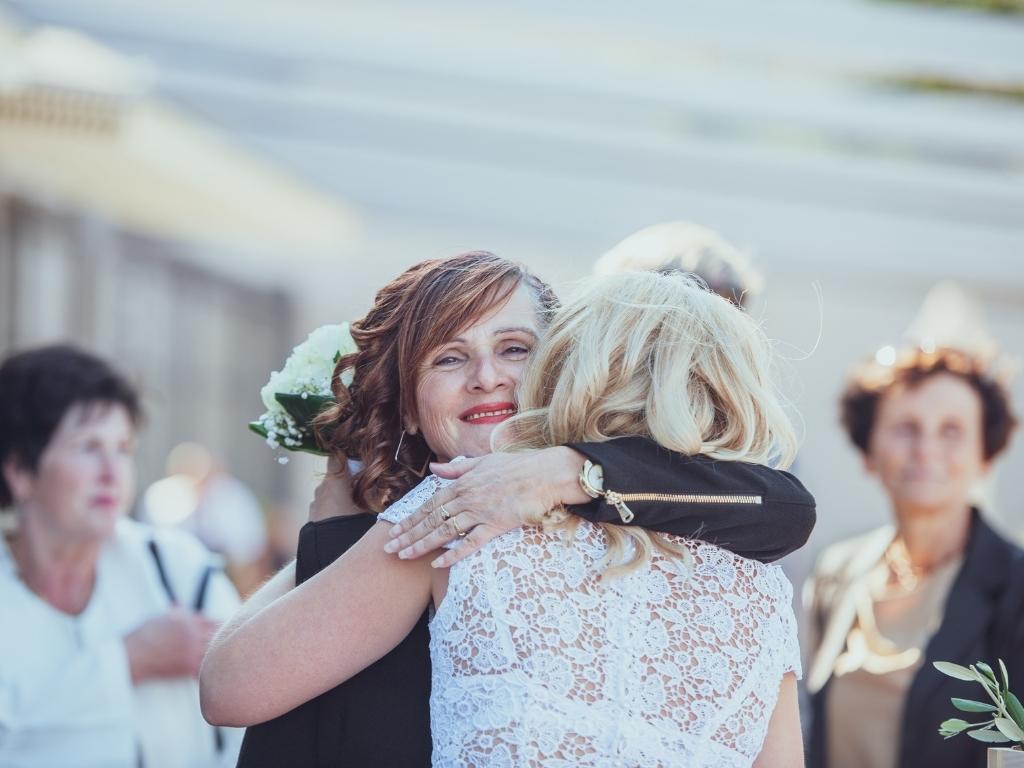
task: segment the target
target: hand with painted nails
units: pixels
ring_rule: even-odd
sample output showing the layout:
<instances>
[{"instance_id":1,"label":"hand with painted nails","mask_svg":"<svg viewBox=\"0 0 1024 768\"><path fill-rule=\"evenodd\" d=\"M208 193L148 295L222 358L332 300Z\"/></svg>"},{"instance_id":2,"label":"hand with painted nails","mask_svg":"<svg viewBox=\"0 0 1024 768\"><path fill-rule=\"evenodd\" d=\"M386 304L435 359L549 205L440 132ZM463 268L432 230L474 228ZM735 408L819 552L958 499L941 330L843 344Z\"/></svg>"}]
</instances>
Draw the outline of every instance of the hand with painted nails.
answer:
<instances>
[{"instance_id":1,"label":"hand with painted nails","mask_svg":"<svg viewBox=\"0 0 1024 768\"><path fill-rule=\"evenodd\" d=\"M578 477L585 458L570 447L557 447L513 453L497 453L451 463L430 465L436 476L456 481L436 493L415 513L393 527L384 551L398 554L401 559L413 559L434 551L455 539L462 539L460 546L448 550L431 563L435 567L448 567L476 551L502 533L527 525L541 525L546 513L564 504L580 504L590 500L579 485Z\"/></svg>"}]
</instances>

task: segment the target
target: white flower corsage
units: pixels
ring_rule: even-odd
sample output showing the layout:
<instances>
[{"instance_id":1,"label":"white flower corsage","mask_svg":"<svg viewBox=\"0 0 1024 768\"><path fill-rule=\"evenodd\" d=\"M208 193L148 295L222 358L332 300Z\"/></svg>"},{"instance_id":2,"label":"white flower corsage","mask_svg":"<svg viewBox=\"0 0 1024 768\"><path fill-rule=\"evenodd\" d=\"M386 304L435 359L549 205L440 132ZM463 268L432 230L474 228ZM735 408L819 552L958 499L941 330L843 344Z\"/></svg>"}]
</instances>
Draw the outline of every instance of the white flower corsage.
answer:
<instances>
[{"instance_id":1,"label":"white flower corsage","mask_svg":"<svg viewBox=\"0 0 1024 768\"><path fill-rule=\"evenodd\" d=\"M350 334L348 323L337 325L326 325L314 330L304 342L294 348L281 371L272 372L269 381L261 390L261 398L267 411L255 421L249 423L249 428L264 438L270 447L326 455L319 445L310 424L319 413L336 402L331 389L331 381L336 363L341 356L357 351ZM342 382L348 385L351 381L352 371L342 373Z\"/></svg>"}]
</instances>

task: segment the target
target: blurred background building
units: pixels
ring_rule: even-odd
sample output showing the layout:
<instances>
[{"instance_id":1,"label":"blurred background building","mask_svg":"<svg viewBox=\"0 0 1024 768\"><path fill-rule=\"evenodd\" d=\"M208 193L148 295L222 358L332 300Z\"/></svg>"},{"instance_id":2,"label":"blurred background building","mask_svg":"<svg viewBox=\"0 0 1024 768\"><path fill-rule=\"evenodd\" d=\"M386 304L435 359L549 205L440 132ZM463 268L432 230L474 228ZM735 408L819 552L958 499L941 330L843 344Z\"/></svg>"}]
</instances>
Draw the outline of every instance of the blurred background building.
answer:
<instances>
[{"instance_id":1,"label":"blurred background building","mask_svg":"<svg viewBox=\"0 0 1024 768\"><path fill-rule=\"evenodd\" d=\"M261 411L258 388L314 325L357 317L383 282L416 260L482 247L525 261L560 286L589 271L593 260L627 234L654 222L686 219L714 228L750 253L767 282L753 308L789 362L785 374L805 435L798 473L818 497L820 522L810 547L790 564L798 579L823 544L885 521L888 506L837 426L837 396L848 365L902 335L935 282L954 279L983 309L989 332L1009 354L1024 358L1024 10L1015 0L913 3L860 0L585 3L349 2L0 0L0 350L66 337L110 354L140 378L151 400L143 450L143 481L159 478L169 449L183 440L204 443L268 505L305 509L316 464L302 459L282 468L243 425ZM992 517L1011 533L1024 533L1024 508L1010 484L995 479ZM1000 463L1004 479L1024 473L1024 439ZM1017 409L1024 409L1024 381L1013 383Z\"/></svg>"}]
</instances>

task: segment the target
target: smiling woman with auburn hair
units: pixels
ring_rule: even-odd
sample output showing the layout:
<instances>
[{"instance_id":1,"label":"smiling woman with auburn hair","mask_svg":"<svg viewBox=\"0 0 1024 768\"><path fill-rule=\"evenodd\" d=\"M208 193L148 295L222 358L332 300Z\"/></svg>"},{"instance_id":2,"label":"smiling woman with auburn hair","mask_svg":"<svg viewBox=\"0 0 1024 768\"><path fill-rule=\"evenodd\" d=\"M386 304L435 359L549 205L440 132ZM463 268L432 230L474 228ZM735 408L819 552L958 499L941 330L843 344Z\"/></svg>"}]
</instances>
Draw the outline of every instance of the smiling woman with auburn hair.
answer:
<instances>
[{"instance_id":1,"label":"smiling woman with auburn hair","mask_svg":"<svg viewBox=\"0 0 1024 768\"><path fill-rule=\"evenodd\" d=\"M417 429L406 429L418 416L415 392L429 353L463 329L467 318L479 317L493 307L503 304L521 284L534 304L537 323L542 326L558 301L549 287L519 265L485 252L470 252L443 262L429 261L414 266L382 289L369 313L349 326L358 351L342 357L337 363L334 389L339 405L325 412L318 421L322 441L327 448L361 460L365 468L353 478L352 497L359 507L378 512L401 496L424 475L433 453ZM354 374L352 386L341 385L341 372L349 370ZM535 331L529 329L531 347L536 341Z\"/></svg>"}]
</instances>

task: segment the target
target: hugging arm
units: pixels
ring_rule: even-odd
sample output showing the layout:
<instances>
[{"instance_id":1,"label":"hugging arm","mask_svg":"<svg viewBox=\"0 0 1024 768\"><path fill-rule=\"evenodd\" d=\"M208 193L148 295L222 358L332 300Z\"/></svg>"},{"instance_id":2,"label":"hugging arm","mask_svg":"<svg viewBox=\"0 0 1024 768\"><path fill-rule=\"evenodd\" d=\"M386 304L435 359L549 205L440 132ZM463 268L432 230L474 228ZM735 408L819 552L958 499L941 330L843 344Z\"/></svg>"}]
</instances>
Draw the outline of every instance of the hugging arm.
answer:
<instances>
[{"instance_id":1,"label":"hugging arm","mask_svg":"<svg viewBox=\"0 0 1024 768\"><path fill-rule=\"evenodd\" d=\"M343 682L393 649L416 624L431 599L431 571L426 561L403 561L383 553L387 524L379 523L336 561L298 586L255 607L212 642L200 672L201 703L206 720L219 725L250 725L273 718Z\"/></svg>"},{"instance_id":2,"label":"hugging arm","mask_svg":"<svg viewBox=\"0 0 1024 768\"><path fill-rule=\"evenodd\" d=\"M392 528L387 550L411 559L436 549L462 531L470 531L463 546L446 552L433 563L438 567L450 566L502 533L525 524L539 524L547 511L563 504L571 512L589 521L636 525L655 531L708 541L744 557L771 563L804 545L815 523L815 500L793 475L761 465L686 456L672 452L643 437L624 437L600 443L583 443L511 454L496 454L436 467L437 474L457 480L440 491L416 513ZM577 480L585 458L603 466L605 497L590 499ZM622 504L633 518L626 521Z\"/></svg>"},{"instance_id":3,"label":"hugging arm","mask_svg":"<svg viewBox=\"0 0 1024 768\"><path fill-rule=\"evenodd\" d=\"M224 642L238 628L266 607L334 562L371 529L375 521L375 516L363 513L351 500L351 487L346 465L333 456L328 459L327 471L317 488L309 509L309 521L300 529L296 560L287 565L249 597L222 625L215 638L215 642Z\"/></svg>"},{"instance_id":4,"label":"hugging arm","mask_svg":"<svg viewBox=\"0 0 1024 768\"><path fill-rule=\"evenodd\" d=\"M705 540L743 557L770 563L802 547L809 537L816 519L815 499L792 474L756 464L686 456L668 450L645 438L625 437L601 443L581 443L570 446L604 468L604 489L620 493L634 517L631 523L656 531ZM569 510L592 522L623 523L620 511L606 496Z\"/></svg>"}]
</instances>

